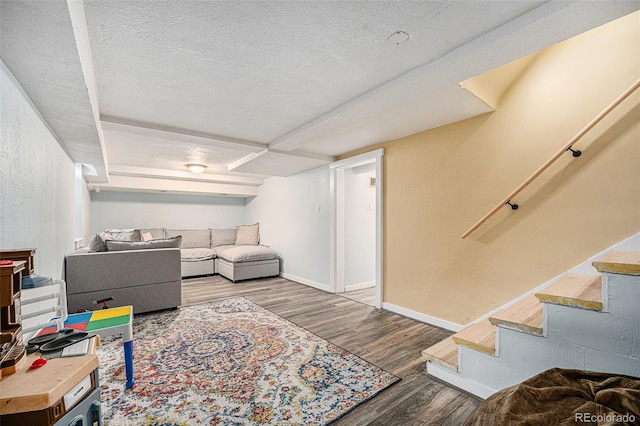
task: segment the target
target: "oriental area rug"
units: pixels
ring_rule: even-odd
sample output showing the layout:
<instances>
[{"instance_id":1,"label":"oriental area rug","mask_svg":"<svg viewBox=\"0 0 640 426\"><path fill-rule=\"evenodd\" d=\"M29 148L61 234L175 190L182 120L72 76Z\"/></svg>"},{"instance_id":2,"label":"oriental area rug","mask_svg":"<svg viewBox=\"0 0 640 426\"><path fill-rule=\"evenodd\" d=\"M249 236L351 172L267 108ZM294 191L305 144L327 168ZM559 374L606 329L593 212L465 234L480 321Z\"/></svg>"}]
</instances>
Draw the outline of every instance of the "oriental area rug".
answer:
<instances>
[{"instance_id":1,"label":"oriental area rug","mask_svg":"<svg viewBox=\"0 0 640 426\"><path fill-rule=\"evenodd\" d=\"M126 390L122 343L119 338L105 338L99 348L102 412L104 425L262 425L266 424L289 425L325 425L337 419L400 379L242 297L236 297L213 303L136 316L134 320L134 363L135 387Z\"/></svg>"}]
</instances>

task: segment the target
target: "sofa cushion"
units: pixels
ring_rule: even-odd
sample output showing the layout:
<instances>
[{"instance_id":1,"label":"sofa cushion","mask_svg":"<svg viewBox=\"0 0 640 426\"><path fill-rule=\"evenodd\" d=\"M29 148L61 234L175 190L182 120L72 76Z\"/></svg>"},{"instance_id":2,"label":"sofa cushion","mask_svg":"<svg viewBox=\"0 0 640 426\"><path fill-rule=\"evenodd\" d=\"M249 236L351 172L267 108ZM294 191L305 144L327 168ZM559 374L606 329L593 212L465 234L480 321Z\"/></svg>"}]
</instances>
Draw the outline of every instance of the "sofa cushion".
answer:
<instances>
[{"instance_id":1,"label":"sofa cushion","mask_svg":"<svg viewBox=\"0 0 640 426\"><path fill-rule=\"evenodd\" d=\"M113 240L124 241L142 241L140 230L134 229L107 229L103 232L107 233L113 237Z\"/></svg>"},{"instance_id":2,"label":"sofa cushion","mask_svg":"<svg viewBox=\"0 0 640 426\"><path fill-rule=\"evenodd\" d=\"M229 229L211 229L211 248L227 245L234 245L236 242L236 228L231 228Z\"/></svg>"},{"instance_id":3,"label":"sofa cushion","mask_svg":"<svg viewBox=\"0 0 640 426\"><path fill-rule=\"evenodd\" d=\"M272 249L268 247L256 245L243 245L239 246L233 246L223 250L221 250L217 253L218 257L228 261L236 263L241 262L245 262L274 259L278 257L276 252Z\"/></svg>"},{"instance_id":4,"label":"sofa cushion","mask_svg":"<svg viewBox=\"0 0 640 426\"><path fill-rule=\"evenodd\" d=\"M259 224L257 223L253 225L243 225L236 228L237 231L235 245L257 245L259 242Z\"/></svg>"},{"instance_id":5,"label":"sofa cushion","mask_svg":"<svg viewBox=\"0 0 640 426\"><path fill-rule=\"evenodd\" d=\"M211 240L211 233L209 229L199 230L191 230L187 229L181 230L165 229L166 237L182 236L182 248L210 248Z\"/></svg>"},{"instance_id":6,"label":"sofa cushion","mask_svg":"<svg viewBox=\"0 0 640 426\"><path fill-rule=\"evenodd\" d=\"M194 262L212 259L216 257L216 253L214 250L207 248L182 248L181 251L181 261L186 262Z\"/></svg>"},{"instance_id":7,"label":"sofa cushion","mask_svg":"<svg viewBox=\"0 0 640 426\"><path fill-rule=\"evenodd\" d=\"M164 228L152 228L148 229L141 229L139 230L141 234L151 234L152 239L162 239L166 238L165 232Z\"/></svg>"},{"instance_id":8,"label":"sofa cushion","mask_svg":"<svg viewBox=\"0 0 640 426\"><path fill-rule=\"evenodd\" d=\"M108 240L106 241L107 251L141 250L147 249L170 248L180 248L181 240L181 236L164 239L158 239L147 241L126 241Z\"/></svg>"},{"instance_id":9,"label":"sofa cushion","mask_svg":"<svg viewBox=\"0 0 640 426\"><path fill-rule=\"evenodd\" d=\"M215 253L218 258L222 252L230 248L237 247L233 244L229 245L225 245L219 246L212 248L212 249Z\"/></svg>"}]
</instances>

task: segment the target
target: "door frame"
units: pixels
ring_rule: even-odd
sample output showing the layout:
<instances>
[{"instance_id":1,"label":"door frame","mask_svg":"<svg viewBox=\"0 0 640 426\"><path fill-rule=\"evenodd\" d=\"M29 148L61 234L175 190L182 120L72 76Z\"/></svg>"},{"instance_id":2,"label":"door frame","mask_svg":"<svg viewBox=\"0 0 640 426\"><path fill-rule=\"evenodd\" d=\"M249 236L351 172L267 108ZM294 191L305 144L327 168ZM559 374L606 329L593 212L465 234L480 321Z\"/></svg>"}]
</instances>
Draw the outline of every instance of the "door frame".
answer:
<instances>
[{"instance_id":1,"label":"door frame","mask_svg":"<svg viewBox=\"0 0 640 426\"><path fill-rule=\"evenodd\" d=\"M375 230L376 234L375 261L375 280L376 286L375 307L380 308L382 304L383 282L383 165L384 148L376 150L334 162L330 166L330 292L335 293L344 292L344 278L345 274L344 255L344 209L345 205L344 190L344 171L350 169L375 162L376 180L375 190L376 198L375 202L376 207Z\"/></svg>"}]
</instances>

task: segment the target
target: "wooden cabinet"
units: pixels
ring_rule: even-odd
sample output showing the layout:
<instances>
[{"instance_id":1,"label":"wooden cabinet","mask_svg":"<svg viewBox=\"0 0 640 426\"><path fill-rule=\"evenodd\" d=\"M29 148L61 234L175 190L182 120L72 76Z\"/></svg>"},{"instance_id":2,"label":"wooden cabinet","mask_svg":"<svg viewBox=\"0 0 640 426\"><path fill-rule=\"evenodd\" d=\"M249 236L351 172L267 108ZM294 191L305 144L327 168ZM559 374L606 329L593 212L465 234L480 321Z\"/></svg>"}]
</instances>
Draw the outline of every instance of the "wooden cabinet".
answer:
<instances>
[{"instance_id":1,"label":"wooden cabinet","mask_svg":"<svg viewBox=\"0 0 640 426\"><path fill-rule=\"evenodd\" d=\"M0 250L0 260L25 261L24 269L22 273L27 276L33 274L35 266L34 265L36 248L25 248L21 249Z\"/></svg>"},{"instance_id":2,"label":"wooden cabinet","mask_svg":"<svg viewBox=\"0 0 640 426\"><path fill-rule=\"evenodd\" d=\"M25 268L26 261L14 261L8 265L0 265L0 343L1 347L0 356L0 376L14 373L20 362L24 357L25 353L25 349L22 343L22 335L20 301L22 273Z\"/></svg>"}]
</instances>

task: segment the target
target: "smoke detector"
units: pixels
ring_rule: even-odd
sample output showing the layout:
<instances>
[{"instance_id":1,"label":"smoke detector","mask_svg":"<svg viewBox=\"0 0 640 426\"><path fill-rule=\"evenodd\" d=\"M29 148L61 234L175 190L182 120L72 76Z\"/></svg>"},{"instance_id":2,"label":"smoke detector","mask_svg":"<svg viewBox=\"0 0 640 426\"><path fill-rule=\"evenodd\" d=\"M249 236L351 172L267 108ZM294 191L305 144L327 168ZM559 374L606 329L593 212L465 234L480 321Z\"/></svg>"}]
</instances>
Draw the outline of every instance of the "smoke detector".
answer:
<instances>
[{"instance_id":1,"label":"smoke detector","mask_svg":"<svg viewBox=\"0 0 640 426\"><path fill-rule=\"evenodd\" d=\"M396 31L387 38L387 39L390 43L398 45L403 43L407 41L410 37L409 34L403 31Z\"/></svg>"}]
</instances>

